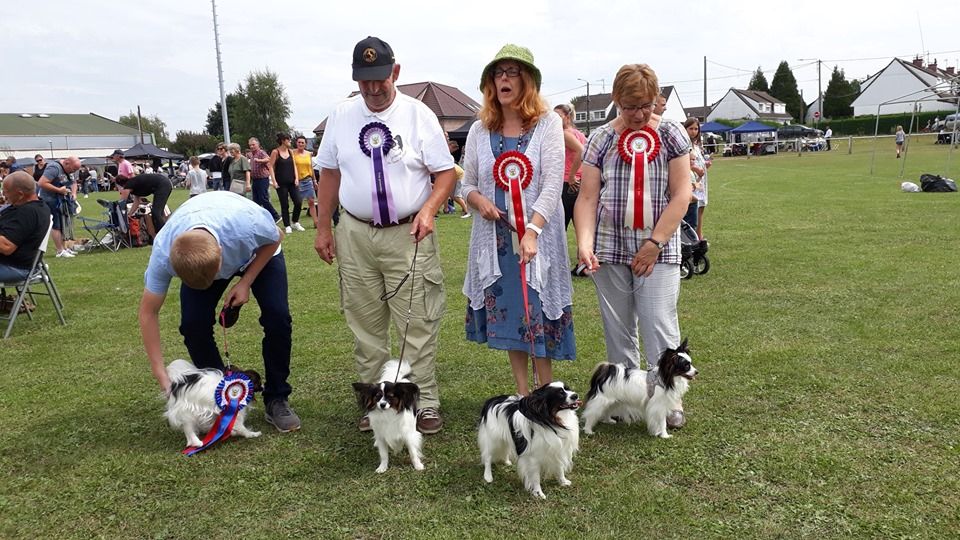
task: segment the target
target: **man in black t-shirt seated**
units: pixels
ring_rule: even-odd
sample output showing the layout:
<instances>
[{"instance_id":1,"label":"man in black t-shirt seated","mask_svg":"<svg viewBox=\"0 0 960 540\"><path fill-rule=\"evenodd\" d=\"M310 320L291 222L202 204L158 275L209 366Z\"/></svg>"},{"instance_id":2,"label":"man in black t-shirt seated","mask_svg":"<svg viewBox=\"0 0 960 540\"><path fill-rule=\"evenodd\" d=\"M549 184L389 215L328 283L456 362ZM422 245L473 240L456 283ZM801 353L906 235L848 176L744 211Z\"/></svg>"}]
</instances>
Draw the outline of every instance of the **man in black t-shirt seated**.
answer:
<instances>
[{"instance_id":1,"label":"man in black t-shirt seated","mask_svg":"<svg viewBox=\"0 0 960 540\"><path fill-rule=\"evenodd\" d=\"M157 234L166 221L164 209L172 190L172 185L168 177L160 174L150 173L135 176L120 185L120 201L126 201L131 194L138 198L152 196L152 204L151 219L154 231L149 231L152 238ZM134 209L139 208L139 200L134 200ZM121 181L120 176L117 183Z\"/></svg>"},{"instance_id":2,"label":"man in black t-shirt seated","mask_svg":"<svg viewBox=\"0 0 960 540\"><path fill-rule=\"evenodd\" d=\"M38 199L36 192L36 183L27 172L17 171L6 176L2 183L2 189L6 202L10 205L0 212L0 282L15 282L23 280L29 273L34 257L50 226L51 214L47 205Z\"/></svg>"}]
</instances>

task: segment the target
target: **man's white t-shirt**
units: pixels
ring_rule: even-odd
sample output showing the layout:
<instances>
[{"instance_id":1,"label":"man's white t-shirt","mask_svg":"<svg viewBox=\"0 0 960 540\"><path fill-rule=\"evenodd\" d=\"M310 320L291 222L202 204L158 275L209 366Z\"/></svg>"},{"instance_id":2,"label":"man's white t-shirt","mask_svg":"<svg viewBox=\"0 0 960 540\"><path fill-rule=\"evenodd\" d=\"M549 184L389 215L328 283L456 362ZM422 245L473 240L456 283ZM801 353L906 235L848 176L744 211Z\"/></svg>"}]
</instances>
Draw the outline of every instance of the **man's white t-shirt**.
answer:
<instances>
[{"instance_id":1,"label":"man's white t-shirt","mask_svg":"<svg viewBox=\"0 0 960 540\"><path fill-rule=\"evenodd\" d=\"M398 218L402 219L418 212L432 192L430 174L452 169L455 164L436 115L424 103L398 92L393 102L384 112L370 112L360 94L348 99L338 105L328 118L323 138L314 162L315 166L328 169L339 169L341 176L339 191L339 201L346 211L360 219L369 220L373 218L373 196L375 192L372 160L360 149L359 136L362 129L371 122L380 122L387 126L394 139L393 147L386 156L384 161L387 179L394 202Z\"/></svg>"}]
</instances>

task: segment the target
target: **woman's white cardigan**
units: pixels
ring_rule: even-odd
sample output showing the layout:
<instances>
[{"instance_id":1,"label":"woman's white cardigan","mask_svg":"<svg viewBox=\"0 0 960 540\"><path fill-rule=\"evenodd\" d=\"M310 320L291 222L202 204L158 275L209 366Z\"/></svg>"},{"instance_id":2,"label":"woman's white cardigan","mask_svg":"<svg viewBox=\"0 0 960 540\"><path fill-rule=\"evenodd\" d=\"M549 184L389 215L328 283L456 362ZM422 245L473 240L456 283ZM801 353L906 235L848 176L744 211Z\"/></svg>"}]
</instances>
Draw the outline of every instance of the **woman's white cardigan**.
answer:
<instances>
[{"instance_id":1,"label":"woman's white cardigan","mask_svg":"<svg viewBox=\"0 0 960 540\"><path fill-rule=\"evenodd\" d=\"M534 210L547 220L538 241L538 253L527 266L527 282L539 295L545 316L554 321L561 317L563 308L572 305L572 286L569 268L563 210L561 200L565 155L564 139L561 118L551 110L540 119L523 151L533 164L533 179L524 191L527 210L526 222L529 223ZM484 289L492 285L502 274L498 261L495 224L474 212L473 224L463 292L468 298L471 309L484 308ZM491 201L495 201L495 186L493 178L494 155L491 149L490 132L478 121L471 127L466 141L462 195L466 201L472 191L478 191Z\"/></svg>"}]
</instances>

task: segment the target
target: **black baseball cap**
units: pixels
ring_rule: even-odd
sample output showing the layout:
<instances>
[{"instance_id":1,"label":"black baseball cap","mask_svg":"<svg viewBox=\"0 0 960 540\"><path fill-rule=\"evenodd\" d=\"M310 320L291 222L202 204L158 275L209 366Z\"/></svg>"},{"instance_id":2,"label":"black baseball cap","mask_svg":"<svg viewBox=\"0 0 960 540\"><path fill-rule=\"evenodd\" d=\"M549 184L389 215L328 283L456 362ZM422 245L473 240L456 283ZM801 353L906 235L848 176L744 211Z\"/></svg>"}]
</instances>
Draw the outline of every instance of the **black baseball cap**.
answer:
<instances>
[{"instance_id":1,"label":"black baseball cap","mask_svg":"<svg viewBox=\"0 0 960 540\"><path fill-rule=\"evenodd\" d=\"M123 157L124 157L124 153L122 150L118 149L117 149L109 156L107 157L111 158L116 156Z\"/></svg>"},{"instance_id":2,"label":"black baseball cap","mask_svg":"<svg viewBox=\"0 0 960 540\"><path fill-rule=\"evenodd\" d=\"M390 77L395 63L394 53L390 45L378 38L370 36L356 43L353 54L352 71L352 77L354 81L385 80Z\"/></svg>"}]
</instances>

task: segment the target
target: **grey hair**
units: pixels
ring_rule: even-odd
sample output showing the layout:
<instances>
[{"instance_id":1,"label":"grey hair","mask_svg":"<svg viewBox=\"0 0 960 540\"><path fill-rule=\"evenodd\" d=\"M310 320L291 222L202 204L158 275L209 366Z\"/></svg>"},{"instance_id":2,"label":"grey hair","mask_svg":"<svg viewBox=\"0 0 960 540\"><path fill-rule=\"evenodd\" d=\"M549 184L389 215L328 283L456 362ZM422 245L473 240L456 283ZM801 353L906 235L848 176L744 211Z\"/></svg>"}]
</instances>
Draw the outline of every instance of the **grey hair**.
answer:
<instances>
[{"instance_id":1,"label":"grey hair","mask_svg":"<svg viewBox=\"0 0 960 540\"><path fill-rule=\"evenodd\" d=\"M231 143L227 145L227 150L230 152L236 151L238 152L242 149L238 143Z\"/></svg>"},{"instance_id":2,"label":"grey hair","mask_svg":"<svg viewBox=\"0 0 960 540\"><path fill-rule=\"evenodd\" d=\"M554 110L559 109L563 111L565 115L572 117L575 115L575 109L573 105L566 103L562 103L564 104L559 104L554 107Z\"/></svg>"}]
</instances>

